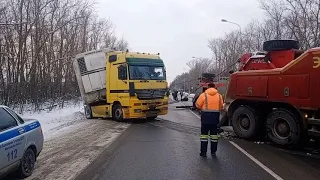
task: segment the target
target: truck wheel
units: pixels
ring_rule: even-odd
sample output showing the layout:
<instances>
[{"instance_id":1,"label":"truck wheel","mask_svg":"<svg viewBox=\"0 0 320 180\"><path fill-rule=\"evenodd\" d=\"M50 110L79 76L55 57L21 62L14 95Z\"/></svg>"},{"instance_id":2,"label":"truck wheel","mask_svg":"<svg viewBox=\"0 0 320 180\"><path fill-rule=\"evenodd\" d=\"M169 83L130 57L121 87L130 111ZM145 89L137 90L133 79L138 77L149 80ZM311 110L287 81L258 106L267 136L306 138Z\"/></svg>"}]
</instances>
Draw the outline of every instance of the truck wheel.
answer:
<instances>
[{"instance_id":1,"label":"truck wheel","mask_svg":"<svg viewBox=\"0 0 320 180\"><path fill-rule=\"evenodd\" d=\"M240 137L245 139L249 139L254 137L257 133L259 130L261 126L259 114L257 113L255 109L254 109L249 106L240 106L240 107L236 109L232 117L232 125L235 133Z\"/></svg>"},{"instance_id":2,"label":"truck wheel","mask_svg":"<svg viewBox=\"0 0 320 180\"><path fill-rule=\"evenodd\" d=\"M266 129L268 138L273 142L280 145L289 146L294 146L298 144L301 138L300 123L298 119L294 114L287 110L283 109L278 109L273 111L268 115L266 125Z\"/></svg>"},{"instance_id":3,"label":"truck wheel","mask_svg":"<svg viewBox=\"0 0 320 180\"><path fill-rule=\"evenodd\" d=\"M25 152L22 158L21 163L19 168L18 173L19 178L24 178L28 177L32 174L35 167L36 157L35 152L30 148L28 148Z\"/></svg>"},{"instance_id":4,"label":"truck wheel","mask_svg":"<svg viewBox=\"0 0 320 180\"><path fill-rule=\"evenodd\" d=\"M300 48L299 43L298 41L294 40L272 40L268 41L265 41L263 44L263 50L266 51L276 51L283 50L298 49Z\"/></svg>"},{"instance_id":5,"label":"truck wheel","mask_svg":"<svg viewBox=\"0 0 320 180\"><path fill-rule=\"evenodd\" d=\"M224 126L228 126L229 124L228 120L227 113L221 113L220 117L221 116L220 122L219 123L220 127Z\"/></svg>"},{"instance_id":6,"label":"truck wheel","mask_svg":"<svg viewBox=\"0 0 320 180\"><path fill-rule=\"evenodd\" d=\"M122 106L119 104L115 104L114 106L113 104L113 109L112 116L114 120L121 122L125 119L123 117L123 113Z\"/></svg>"},{"instance_id":7,"label":"truck wheel","mask_svg":"<svg viewBox=\"0 0 320 180\"><path fill-rule=\"evenodd\" d=\"M92 119L93 118L92 113L91 107L89 105L85 105L84 107L85 115L86 119Z\"/></svg>"}]
</instances>

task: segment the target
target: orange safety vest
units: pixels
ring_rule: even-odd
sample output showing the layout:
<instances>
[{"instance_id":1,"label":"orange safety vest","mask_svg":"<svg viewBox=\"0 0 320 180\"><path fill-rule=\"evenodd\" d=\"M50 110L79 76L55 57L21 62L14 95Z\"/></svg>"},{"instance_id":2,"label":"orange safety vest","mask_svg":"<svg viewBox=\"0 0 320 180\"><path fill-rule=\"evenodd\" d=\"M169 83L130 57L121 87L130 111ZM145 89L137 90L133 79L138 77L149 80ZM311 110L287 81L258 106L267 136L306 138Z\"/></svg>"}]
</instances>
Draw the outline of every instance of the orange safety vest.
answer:
<instances>
[{"instance_id":1,"label":"orange safety vest","mask_svg":"<svg viewBox=\"0 0 320 180\"><path fill-rule=\"evenodd\" d=\"M210 88L205 91L205 92L201 94L197 100L196 104L197 108L204 112L219 112L222 110L223 106L223 99L222 97L215 88Z\"/></svg>"}]
</instances>

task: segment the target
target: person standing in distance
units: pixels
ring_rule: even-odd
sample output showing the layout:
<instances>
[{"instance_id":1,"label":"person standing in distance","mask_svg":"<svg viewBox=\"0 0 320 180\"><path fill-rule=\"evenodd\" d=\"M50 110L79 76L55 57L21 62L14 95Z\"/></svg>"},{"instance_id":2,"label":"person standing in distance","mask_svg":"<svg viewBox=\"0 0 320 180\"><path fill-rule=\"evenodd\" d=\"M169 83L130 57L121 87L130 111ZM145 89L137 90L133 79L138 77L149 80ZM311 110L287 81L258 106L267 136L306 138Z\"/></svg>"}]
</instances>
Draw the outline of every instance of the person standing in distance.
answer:
<instances>
[{"instance_id":1,"label":"person standing in distance","mask_svg":"<svg viewBox=\"0 0 320 180\"><path fill-rule=\"evenodd\" d=\"M217 127L219 123L220 111L222 110L223 106L223 101L222 97L218 92L213 83L209 83L208 85L208 89L200 95L196 102L196 106L200 111L201 109L201 134L200 138L201 142L200 156L205 157L206 157L208 145L208 140L210 136L211 144L211 156L215 156L217 149L218 142Z\"/></svg>"},{"instance_id":2,"label":"person standing in distance","mask_svg":"<svg viewBox=\"0 0 320 180\"><path fill-rule=\"evenodd\" d=\"M183 91L180 92L181 100L182 102L183 96Z\"/></svg>"}]
</instances>

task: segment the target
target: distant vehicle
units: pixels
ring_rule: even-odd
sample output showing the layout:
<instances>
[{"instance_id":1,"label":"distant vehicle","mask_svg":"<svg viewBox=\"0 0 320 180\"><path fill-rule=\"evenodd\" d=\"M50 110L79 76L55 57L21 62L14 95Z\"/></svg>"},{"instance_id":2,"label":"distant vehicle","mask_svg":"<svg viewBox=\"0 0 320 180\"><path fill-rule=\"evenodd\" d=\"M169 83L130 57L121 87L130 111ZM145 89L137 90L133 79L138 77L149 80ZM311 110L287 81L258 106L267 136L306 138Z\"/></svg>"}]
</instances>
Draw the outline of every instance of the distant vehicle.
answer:
<instances>
[{"instance_id":1,"label":"distant vehicle","mask_svg":"<svg viewBox=\"0 0 320 180\"><path fill-rule=\"evenodd\" d=\"M12 110L5 106L0 106L0 178L8 174L16 171L18 176L21 178L29 177L32 173L35 167L36 158L40 153L42 151L44 139L42 131L40 124L37 120L31 120L23 119Z\"/></svg>"},{"instance_id":2,"label":"distant vehicle","mask_svg":"<svg viewBox=\"0 0 320 180\"><path fill-rule=\"evenodd\" d=\"M164 115L168 113L168 86L166 76L165 66L163 61L158 54L154 54L122 51L115 51L111 49L102 49L83 53L76 56L73 63L81 95L85 105L85 114L87 119L96 118L112 118L117 121L122 121L125 119L139 119L141 118L154 119L159 115Z\"/></svg>"}]
</instances>

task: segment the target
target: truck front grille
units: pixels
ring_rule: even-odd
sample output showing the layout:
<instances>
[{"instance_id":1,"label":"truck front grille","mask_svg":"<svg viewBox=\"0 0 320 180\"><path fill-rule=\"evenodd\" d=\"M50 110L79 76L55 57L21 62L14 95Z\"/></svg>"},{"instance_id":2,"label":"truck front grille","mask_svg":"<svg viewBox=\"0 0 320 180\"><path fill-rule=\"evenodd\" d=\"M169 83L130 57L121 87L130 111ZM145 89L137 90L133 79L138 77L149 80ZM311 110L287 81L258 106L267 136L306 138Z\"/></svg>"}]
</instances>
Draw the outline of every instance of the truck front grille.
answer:
<instances>
[{"instance_id":1,"label":"truck front grille","mask_svg":"<svg viewBox=\"0 0 320 180\"><path fill-rule=\"evenodd\" d=\"M160 99L164 98L165 95L167 90L165 89L151 89L147 90L135 90L135 91L137 95L138 99L144 100L151 99Z\"/></svg>"}]
</instances>

